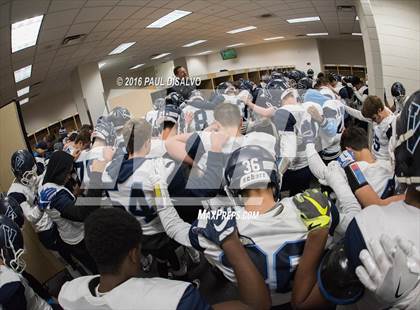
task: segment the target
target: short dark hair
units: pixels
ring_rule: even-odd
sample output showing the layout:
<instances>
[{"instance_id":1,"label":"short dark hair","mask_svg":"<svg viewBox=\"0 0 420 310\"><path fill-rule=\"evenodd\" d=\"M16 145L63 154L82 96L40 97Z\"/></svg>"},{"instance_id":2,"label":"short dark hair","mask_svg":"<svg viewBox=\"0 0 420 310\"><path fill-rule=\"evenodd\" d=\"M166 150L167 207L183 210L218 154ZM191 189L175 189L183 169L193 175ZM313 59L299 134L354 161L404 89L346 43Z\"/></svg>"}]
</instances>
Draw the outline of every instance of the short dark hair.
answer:
<instances>
[{"instance_id":1,"label":"short dark hair","mask_svg":"<svg viewBox=\"0 0 420 310\"><path fill-rule=\"evenodd\" d=\"M171 121L164 121L163 124L163 130L168 129L168 128L171 129L175 127L176 123L175 123Z\"/></svg>"},{"instance_id":2,"label":"short dark hair","mask_svg":"<svg viewBox=\"0 0 420 310\"><path fill-rule=\"evenodd\" d=\"M84 144L88 144L90 143L91 135L89 132L84 130L85 131L80 131L75 140L75 142L76 144L80 142L82 142Z\"/></svg>"},{"instance_id":3,"label":"short dark hair","mask_svg":"<svg viewBox=\"0 0 420 310\"><path fill-rule=\"evenodd\" d=\"M83 124L80 129L80 131L93 131L93 126L89 124Z\"/></svg>"},{"instance_id":4,"label":"short dark hair","mask_svg":"<svg viewBox=\"0 0 420 310\"><path fill-rule=\"evenodd\" d=\"M176 66L173 71L173 72L176 77L177 74L179 69L183 67L184 66Z\"/></svg>"},{"instance_id":5,"label":"short dark hair","mask_svg":"<svg viewBox=\"0 0 420 310\"><path fill-rule=\"evenodd\" d=\"M376 115L381 111L383 110L385 106L381 99L378 96L370 95L364 100L361 111L362 115L366 118L373 119L374 115Z\"/></svg>"},{"instance_id":6,"label":"short dark hair","mask_svg":"<svg viewBox=\"0 0 420 310\"><path fill-rule=\"evenodd\" d=\"M323 72L319 72L317 75L317 78L324 78L325 76Z\"/></svg>"},{"instance_id":7,"label":"short dark hair","mask_svg":"<svg viewBox=\"0 0 420 310\"><path fill-rule=\"evenodd\" d=\"M353 126L354 127L349 127L343 131L341 138L340 143L341 150L345 150L346 148L350 148L357 151L361 151L363 149L369 149L369 145L368 141L367 132L363 129L359 127Z\"/></svg>"},{"instance_id":8,"label":"short dark hair","mask_svg":"<svg viewBox=\"0 0 420 310\"><path fill-rule=\"evenodd\" d=\"M235 127L235 126L239 127L242 118L241 113L238 106L230 103L224 102L226 103L220 103L215 107L214 112L214 116L215 120L219 122L222 126L227 127Z\"/></svg>"},{"instance_id":9,"label":"short dark hair","mask_svg":"<svg viewBox=\"0 0 420 310\"><path fill-rule=\"evenodd\" d=\"M319 77L318 79L317 77L314 87L315 89L319 89L322 86L324 86L328 84L326 79L324 78L326 77Z\"/></svg>"},{"instance_id":10,"label":"short dark hair","mask_svg":"<svg viewBox=\"0 0 420 310\"><path fill-rule=\"evenodd\" d=\"M78 135L78 134L77 132L73 132L68 136L68 140L71 141L75 141Z\"/></svg>"},{"instance_id":11,"label":"short dark hair","mask_svg":"<svg viewBox=\"0 0 420 310\"><path fill-rule=\"evenodd\" d=\"M142 229L140 224L136 218L124 210L115 207L113 208L101 208L95 211L88 216L85 221L85 241L87 250L95 262L100 273L113 274L117 274L124 259L127 255L129 251L140 246L142 235Z\"/></svg>"}]
</instances>

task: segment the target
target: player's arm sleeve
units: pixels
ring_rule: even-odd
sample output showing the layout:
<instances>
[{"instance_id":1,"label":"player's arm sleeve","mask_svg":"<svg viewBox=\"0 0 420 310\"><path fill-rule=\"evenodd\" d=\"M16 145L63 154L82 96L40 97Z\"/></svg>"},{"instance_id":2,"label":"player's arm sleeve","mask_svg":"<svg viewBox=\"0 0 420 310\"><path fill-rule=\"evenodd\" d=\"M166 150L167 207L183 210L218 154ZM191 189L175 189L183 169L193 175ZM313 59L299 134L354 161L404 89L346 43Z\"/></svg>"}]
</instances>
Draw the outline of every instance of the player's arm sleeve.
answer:
<instances>
[{"instance_id":1,"label":"player's arm sleeve","mask_svg":"<svg viewBox=\"0 0 420 310\"><path fill-rule=\"evenodd\" d=\"M16 192L12 192L7 195L15 199L19 204L21 207L25 217L28 221L34 224L35 224L42 218L43 214L43 213L39 208L32 206L28 203L25 195L21 193Z\"/></svg>"},{"instance_id":2,"label":"player's arm sleeve","mask_svg":"<svg viewBox=\"0 0 420 310\"><path fill-rule=\"evenodd\" d=\"M314 143L310 143L306 145L306 154L308 161L309 167L313 175L319 180L323 180L324 178L324 170L328 168L327 167L324 163L316 150Z\"/></svg>"},{"instance_id":3,"label":"player's arm sleeve","mask_svg":"<svg viewBox=\"0 0 420 310\"><path fill-rule=\"evenodd\" d=\"M176 309L179 310L202 310L211 309L211 307L196 288L192 285L188 286L180 300Z\"/></svg>"},{"instance_id":4,"label":"player's arm sleeve","mask_svg":"<svg viewBox=\"0 0 420 310\"><path fill-rule=\"evenodd\" d=\"M371 120L367 118L366 118L362 115L361 111L358 110L350 107L346 105L344 106L347 113L351 116L362 121L364 121L370 123L371 123Z\"/></svg>"},{"instance_id":5,"label":"player's arm sleeve","mask_svg":"<svg viewBox=\"0 0 420 310\"><path fill-rule=\"evenodd\" d=\"M223 177L224 157L222 153L218 153L209 151L208 153L207 166L204 175L200 176L193 175L188 178L186 189L186 193L187 197L200 197L207 198L216 196L219 191L221 185L221 181Z\"/></svg>"},{"instance_id":6,"label":"player's arm sleeve","mask_svg":"<svg viewBox=\"0 0 420 310\"><path fill-rule=\"evenodd\" d=\"M88 215L100 206L90 206L92 205L85 206L75 205L75 201L71 200L66 192L62 190L55 195L52 199L50 204L52 208L53 208L60 212L60 216L66 219L73 221L79 222L83 222Z\"/></svg>"},{"instance_id":7,"label":"player's arm sleeve","mask_svg":"<svg viewBox=\"0 0 420 310\"><path fill-rule=\"evenodd\" d=\"M175 208L171 205L169 206L165 206L164 208L158 209L158 213L159 217L167 235L174 240L179 243L185 246L192 247L189 236L189 232L191 225L188 223L183 221L179 216Z\"/></svg>"},{"instance_id":8,"label":"player's arm sleeve","mask_svg":"<svg viewBox=\"0 0 420 310\"><path fill-rule=\"evenodd\" d=\"M337 112L335 110L328 107L324 107L323 110L324 120L320 125L320 130L322 130L326 135L330 137L334 137L337 133L337 129L338 125L336 120L336 116Z\"/></svg>"},{"instance_id":9,"label":"player's arm sleeve","mask_svg":"<svg viewBox=\"0 0 420 310\"><path fill-rule=\"evenodd\" d=\"M3 310L26 310L27 308L25 293L25 289L22 283L18 281L14 282L10 282L4 285L0 289L0 303Z\"/></svg>"}]
</instances>

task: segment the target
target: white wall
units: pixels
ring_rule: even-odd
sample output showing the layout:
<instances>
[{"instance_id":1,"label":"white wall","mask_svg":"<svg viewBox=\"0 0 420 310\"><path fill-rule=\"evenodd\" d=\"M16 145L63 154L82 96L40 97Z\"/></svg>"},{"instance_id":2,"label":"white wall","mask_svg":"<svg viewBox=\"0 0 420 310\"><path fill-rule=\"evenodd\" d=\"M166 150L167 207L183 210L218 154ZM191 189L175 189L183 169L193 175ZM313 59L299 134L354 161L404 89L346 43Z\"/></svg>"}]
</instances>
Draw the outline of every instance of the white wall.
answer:
<instances>
[{"instance_id":1,"label":"white wall","mask_svg":"<svg viewBox=\"0 0 420 310\"><path fill-rule=\"evenodd\" d=\"M377 35L379 42L382 62L383 74L383 81L387 94L387 98L391 98L390 91L390 87L394 81L401 81L409 94L410 93L420 88L420 22L419 18L420 6L420 1L412 0L370 0L370 3L376 25Z\"/></svg>"},{"instance_id":2,"label":"white wall","mask_svg":"<svg viewBox=\"0 0 420 310\"><path fill-rule=\"evenodd\" d=\"M30 102L21 106L22 113L27 133L31 134L37 131L45 128L52 124L69 117L78 113L75 105L73 101L72 92L69 90L68 92L57 95L42 101L41 99L34 102Z\"/></svg>"},{"instance_id":3,"label":"white wall","mask_svg":"<svg viewBox=\"0 0 420 310\"><path fill-rule=\"evenodd\" d=\"M302 39L300 40L280 41L276 42L236 48L238 56L236 59L228 60L222 60L219 52L203 56L187 57L188 72L192 76L216 72L218 72L223 69L231 70L270 66L293 65L298 69L306 71L309 67L313 68L316 72L320 71L320 57L316 39ZM310 67L305 63L311 62Z\"/></svg>"},{"instance_id":4,"label":"white wall","mask_svg":"<svg viewBox=\"0 0 420 310\"><path fill-rule=\"evenodd\" d=\"M352 39L318 39L319 52L321 57L321 61L322 65L329 64L338 64L359 65L366 66L365 54L363 45L363 41L361 37L359 37Z\"/></svg>"}]
</instances>

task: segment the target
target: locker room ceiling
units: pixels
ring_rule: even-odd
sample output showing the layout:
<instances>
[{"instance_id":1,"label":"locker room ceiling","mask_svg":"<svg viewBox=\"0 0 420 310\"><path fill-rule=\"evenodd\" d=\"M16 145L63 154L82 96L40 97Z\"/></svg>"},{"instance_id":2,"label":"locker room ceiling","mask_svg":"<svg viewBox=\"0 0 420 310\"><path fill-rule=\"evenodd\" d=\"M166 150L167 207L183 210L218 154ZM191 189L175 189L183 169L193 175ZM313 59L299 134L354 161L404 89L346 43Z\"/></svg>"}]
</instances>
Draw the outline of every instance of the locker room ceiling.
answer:
<instances>
[{"instance_id":1,"label":"locker room ceiling","mask_svg":"<svg viewBox=\"0 0 420 310\"><path fill-rule=\"evenodd\" d=\"M354 10L339 10L337 6L354 5L353 0L188 0L16 0L10 1L0 0L0 106L17 97L17 90L30 85L30 104L57 93L70 86L70 74L79 64L104 61L107 63L101 70L103 78L117 72L125 72L131 67L140 63L146 63L145 67L171 59L192 55L208 50L218 51L231 44L241 42L250 45L272 42L262 40L269 37L284 36L282 40L307 39L298 35L309 33L329 32L329 36L321 38L351 37L351 32L360 32L359 22L355 20L356 14ZM29 18L44 14L44 16L36 45L11 54L11 24ZM145 26L176 9L193 13L160 29L147 29ZM15 83L13 72L32 63L32 76L28 79ZM87 34L80 44L62 46L63 38L79 34ZM119 55L107 56L111 51L121 43L134 41L137 43ZM319 15L320 21L303 23L289 24L287 19ZM254 30L233 34L225 33L230 30L251 25L258 28ZM200 39L208 42L187 48L181 46ZM170 52L168 57L151 61L151 55ZM261 18L262 14L271 14L271 17Z\"/></svg>"}]
</instances>

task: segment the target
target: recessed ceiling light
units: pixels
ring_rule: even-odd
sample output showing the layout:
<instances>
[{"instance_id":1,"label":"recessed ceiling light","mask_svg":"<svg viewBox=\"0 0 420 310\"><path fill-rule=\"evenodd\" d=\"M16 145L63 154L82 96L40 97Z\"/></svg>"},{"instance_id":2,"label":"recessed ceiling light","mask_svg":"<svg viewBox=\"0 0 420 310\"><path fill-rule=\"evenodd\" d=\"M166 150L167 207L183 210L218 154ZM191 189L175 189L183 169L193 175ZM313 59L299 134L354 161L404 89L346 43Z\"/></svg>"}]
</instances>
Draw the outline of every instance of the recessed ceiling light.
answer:
<instances>
[{"instance_id":1,"label":"recessed ceiling light","mask_svg":"<svg viewBox=\"0 0 420 310\"><path fill-rule=\"evenodd\" d=\"M137 42L127 42L129 43L124 43L120 45L110 52L108 55L113 55L122 53L124 51L136 43Z\"/></svg>"},{"instance_id":2,"label":"recessed ceiling light","mask_svg":"<svg viewBox=\"0 0 420 310\"><path fill-rule=\"evenodd\" d=\"M230 34L235 34L241 32L252 30L258 28L254 26L249 26L247 27L246 27L235 29L228 31L226 32Z\"/></svg>"},{"instance_id":3,"label":"recessed ceiling light","mask_svg":"<svg viewBox=\"0 0 420 310\"><path fill-rule=\"evenodd\" d=\"M183 47L191 47L205 42L208 40L199 40L183 45Z\"/></svg>"},{"instance_id":4,"label":"recessed ceiling light","mask_svg":"<svg viewBox=\"0 0 420 310\"><path fill-rule=\"evenodd\" d=\"M98 66L100 70L106 63L104 62L100 62L102 63L98 63Z\"/></svg>"},{"instance_id":5,"label":"recessed ceiling light","mask_svg":"<svg viewBox=\"0 0 420 310\"><path fill-rule=\"evenodd\" d=\"M29 93L30 86L26 86L28 87L25 87L21 89L20 88L17 92L17 96L20 97L28 93Z\"/></svg>"},{"instance_id":6,"label":"recessed ceiling light","mask_svg":"<svg viewBox=\"0 0 420 310\"><path fill-rule=\"evenodd\" d=\"M159 59L164 57L170 54L171 53L164 53L160 54L151 58L152 59Z\"/></svg>"},{"instance_id":7,"label":"recessed ceiling light","mask_svg":"<svg viewBox=\"0 0 420 310\"><path fill-rule=\"evenodd\" d=\"M356 21L359 21L359 17L357 15L355 18Z\"/></svg>"},{"instance_id":8,"label":"recessed ceiling light","mask_svg":"<svg viewBox=\"0 0 420 310\"><path fill-rule=\"evenodd\" d=\"M134 66L129 68L131 70L139 68L143 66L145 64L138 64Z\"/></svg>"},{"instance_id":9,"label":"recessed ceiling light","mask_svg":"<svg viewBox=\"0 0 420 310\"><path fill-rule=\"evenodd\" d=\"M353 36L362 36L362 33L352 33Z\"/></svg>"},{"instance_id":10,"label":"recessed ceiling light","mask_svg":"<svg viewBox=\"0 0 420 310\"><path fill-rule=\"evenodd\" d=\"M196 54L197 56L202 55L209 54L207 53L211 53L214 51L210 50L209 50Z\"/></svg>"},{"instance_id":11,"label":"recessed ceiling light","mask_svg":"<svg viewBox=\"0 0 420 310\"><path fill-rule=\"evenodd\" d=\"M287 22L290 23L297 23L306 22L319 21L320 19L320 17L318 16L315 16L311 17L306 17L300 18L288 19Z\"/></svg>"},{"instance_id":12,"label":"recessed ceiling light","mask_svg":"<svg viewBox=\"0 0 420 310\"><path fill-rule=\"evenodd\" d=\"M29 100L29 98L25 98L19 101L20 105L22 105L28 102Z\"/></svg>"},{"instance_id":13,"label":"recessed ceiling light","mask_svg":"<svg viewBox=\"0 0 420 310\"><path fill-rule=\"evenodd\" d=\"M325 32L323 33L308 33L305 35L310 36L325 36L329 34Z\"/></svg>"},{"instance_id":14,"label":"recessed ceiling light","mask_svg":"<svg viewBox=\"0 0 420 310\"><path fill-rule=\"evenodd\" d=\"M15 71L14 72L15 82L17 83L26 79L30 77L31 75L32 65L28 65L28 66L22 68Z\"/></svg>"},{"instance_id":15,"label":"recessed ceiling light","mask_svg":"<svg viewBox=\"0 0 420 310\"><path fill-rule=\"evenodd\" d=\"M283 39L285 37L283 36L276 36L278 37L274 37L264 38L265 41L267 41L279 39Z\"/></svg>"},{"instance_id":16,"label":"recessed ceiling light","mask_svg":"<svg viewBox=\"0 0 420 310\"><path fill-rule=\"evenodd\" d=\"M148 25L146 28L162 28L175 21L188 15L192 13L193 12L179 10L175 10L170 13L160 18L154 22Z\"/></svg>"},{"instance_id":17,"label":"recessed ceiling light","mask_svg":"<svg viewBox=\"0 0 420 310\"><path fill-rule=\"evenodd\" d=\"M226 46L227 47L232 47L241 46L245 44L243 43L238 43L234 44Z\"/></svg>"},{"instance_id":18,"label":"recessed ceiling light","mask_svg":"<svg viewBox=\"0 0 420 310\"><path fill-rule=\"evenodd\" d=\"M43 19L43 15L38 16L23 20L12 24L11 27L11 37L12 53L16 52L23 49L33 46L36 44L41 24Z\"/></svg>"}]
</instances>

